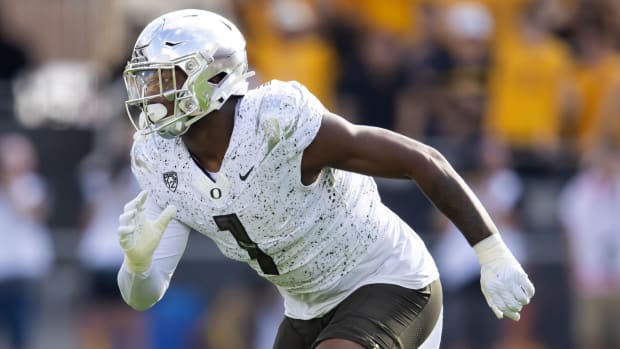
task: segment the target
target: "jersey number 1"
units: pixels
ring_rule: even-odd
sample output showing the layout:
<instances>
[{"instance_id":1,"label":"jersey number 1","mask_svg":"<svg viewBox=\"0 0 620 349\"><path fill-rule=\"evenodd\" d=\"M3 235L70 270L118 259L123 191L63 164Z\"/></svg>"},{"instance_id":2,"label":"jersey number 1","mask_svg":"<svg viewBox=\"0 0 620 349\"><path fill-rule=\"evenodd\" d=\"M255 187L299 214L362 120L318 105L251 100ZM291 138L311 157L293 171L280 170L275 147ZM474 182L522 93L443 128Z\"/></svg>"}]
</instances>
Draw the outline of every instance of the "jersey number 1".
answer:
<instances>
[{"instance_id":1,"label":"jersey number 1","mask_svg":"<svg viewBox=\"0 0 620 349\"><path fill-rule=\"evenodd\" d=\"M247 251L251 258L257 260L264 274L273 275L279 275L279 272L272 258L259 248L257 244L249 237L244 227L238 218L236 214L224 215L214 216L213 218L216 224L221 231L230 231L241 248Z\"/></svg>"}]
</instances>

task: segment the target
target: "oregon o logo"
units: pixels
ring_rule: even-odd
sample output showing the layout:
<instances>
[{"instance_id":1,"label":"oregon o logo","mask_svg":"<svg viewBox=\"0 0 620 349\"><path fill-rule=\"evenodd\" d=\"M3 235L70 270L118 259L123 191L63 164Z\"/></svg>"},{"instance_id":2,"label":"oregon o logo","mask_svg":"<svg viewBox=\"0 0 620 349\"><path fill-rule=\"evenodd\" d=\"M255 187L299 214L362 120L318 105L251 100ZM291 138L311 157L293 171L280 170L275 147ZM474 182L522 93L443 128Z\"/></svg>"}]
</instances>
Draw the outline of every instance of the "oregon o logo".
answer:
<instances>
[{"instance_id":1,"label":"oregon o logo","mask_svg":"<svg viewBox=\"0 0 620 349\"><path fill-rule=\"evenodd\" d=\"M220 188L212 188L210 191L210 196L214 199L220 199L222 196L222 192Z\"/></svg>"}]
</instances>

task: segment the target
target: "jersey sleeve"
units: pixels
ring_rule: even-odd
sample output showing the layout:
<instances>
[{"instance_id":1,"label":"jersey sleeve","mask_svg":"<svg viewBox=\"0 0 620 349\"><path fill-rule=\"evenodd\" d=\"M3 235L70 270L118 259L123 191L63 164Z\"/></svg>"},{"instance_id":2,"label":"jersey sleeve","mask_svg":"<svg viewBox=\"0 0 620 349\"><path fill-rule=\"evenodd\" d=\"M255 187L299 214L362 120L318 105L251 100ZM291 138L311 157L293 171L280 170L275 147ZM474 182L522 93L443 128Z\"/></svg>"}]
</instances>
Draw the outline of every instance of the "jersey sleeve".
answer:
<instances>
[{"instance_id":1,"label":"jersey sleeve","mask_svg":"<svg viewBox=\"0 0 620 349\"><path fill-rule=\"evenodd\" d=\"M118 283L121 294L126 303L136 309L141 310L147 309L160 300L166 292L173 274L184 252L190 232L190 228L174 218L169 224L153 256L152 266L147 272L140 274L135 274L128 271L123 263L118 274ZM164 149L165 144L158 144L152 143L160 141L156 138L145 136L136 132L131 152L131 170L142 189L149 191L149 196L145 205L145 213L148 219L154 219L160 215L163 210L156 202L154 198L154 188L156 188L156 181L159 177L155 168L152 149Z\"/></svg>"},{"instance_id":2,"label":"jersey sleeve","mask_svg":"<svg viewBox=\"0 0 620 349\"><path fill-rule=\"evenodd\" d=\"M321 125L322 117L327 111L321 102L304 86L297 82L283 82L275 80L267 85L261 105L259 121L261 129L268 141L268 149L270 150L276 147L284 148L291 157L302 153L305 149L314 139Z\"/></svg>"},{"instance_id":3,"label":"jersey sleeve","mask_svg":"<svg viewBox=\"0 0 620 349\"><path fill-rule=\"evenodd\" d=\"M133 143L130 155L131 157L131 170L139 185L144 190L151 190L153 178L156 176L156 172L152 165L154 162L147 150L149 145L148 143L154 141L150 138L137 132L134 135Z\"/></svg>"}]
</instances>

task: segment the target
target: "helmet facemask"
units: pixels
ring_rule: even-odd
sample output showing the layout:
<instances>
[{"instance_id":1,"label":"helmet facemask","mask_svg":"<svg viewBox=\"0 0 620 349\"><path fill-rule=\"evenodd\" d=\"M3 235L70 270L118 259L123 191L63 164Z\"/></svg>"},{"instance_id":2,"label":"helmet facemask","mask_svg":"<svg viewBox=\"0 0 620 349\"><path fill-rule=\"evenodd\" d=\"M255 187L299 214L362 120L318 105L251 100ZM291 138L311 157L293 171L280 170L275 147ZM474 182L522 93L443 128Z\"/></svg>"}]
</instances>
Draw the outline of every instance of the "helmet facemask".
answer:
<instances>
[{"instance_id":1,"label":"helmet facemask","mask_svg":"<svg viewBox=\"0 0 620 349\"><path fill-rule=\"evenodd\" d=\"M163 135L175 133L178 129L178 135L182 134L184 121L195 111L196 106L194 102L194 108L186 108L193 103L183 102L192 99L184 85L177 89L182 78L174 64L151 64L142 67L138 65L125 69L124 78L129 98L125 103L126 110L134 127L146 133L159 132ZM182 103L185 108L184 112L181 108ZM163 134L162 130L166 130Z\"/></svg>"}]
</instances>

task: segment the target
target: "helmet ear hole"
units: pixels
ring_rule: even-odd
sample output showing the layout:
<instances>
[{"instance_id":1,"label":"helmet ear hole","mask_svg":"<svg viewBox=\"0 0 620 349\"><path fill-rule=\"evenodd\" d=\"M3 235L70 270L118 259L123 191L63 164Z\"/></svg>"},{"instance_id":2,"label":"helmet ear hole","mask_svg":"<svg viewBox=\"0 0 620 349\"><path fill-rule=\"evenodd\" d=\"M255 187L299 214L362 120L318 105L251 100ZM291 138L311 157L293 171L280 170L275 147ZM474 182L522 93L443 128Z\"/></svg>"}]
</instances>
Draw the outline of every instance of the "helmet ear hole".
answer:
<instances>
[{"instance_id":1,"label":"helmet ear hole","mask_svg":"<svg viewBox=\"0 0 620 349\"><path fill-rule=\"evenodd\" d=\"M208 79L208 82L213 84L218 85L228 74L225 72L221 72Z\"/></svg>"},{"instance_id":2,"label":"helmet ear hole","mask_svg":"<svg viewBox=\"0 0 620 349\"><path fill-rule=\"evenodd\" d=\"M188 74L179 67L177 65L174 70L177 86L175 87L178 89L180 89L188 78Z\"/></svg>"}]
</instances>

